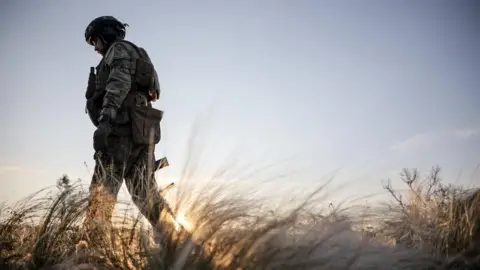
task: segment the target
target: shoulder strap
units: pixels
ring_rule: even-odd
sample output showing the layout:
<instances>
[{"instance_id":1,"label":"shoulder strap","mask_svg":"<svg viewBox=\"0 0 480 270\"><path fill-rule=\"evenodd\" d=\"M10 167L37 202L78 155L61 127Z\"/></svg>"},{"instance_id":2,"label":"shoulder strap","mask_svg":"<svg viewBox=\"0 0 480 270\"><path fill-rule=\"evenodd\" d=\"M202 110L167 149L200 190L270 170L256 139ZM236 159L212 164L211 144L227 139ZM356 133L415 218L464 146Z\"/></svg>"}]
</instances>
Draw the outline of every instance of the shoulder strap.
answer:
<instances>
[{"instance_id":1,"label":"shoulder strap","mask_svg":"<svg viewBox=\"0 0 480 270\"><path fill-rule=\"evenodd\" d=\"M113 43L123 42L128 44L132 46L136 51L141 58L145 58L149 61L151 62L151 61L147 53L143 48L139 47L133 43L127 40L118 40Z\"/></svg>"}]
</instances>

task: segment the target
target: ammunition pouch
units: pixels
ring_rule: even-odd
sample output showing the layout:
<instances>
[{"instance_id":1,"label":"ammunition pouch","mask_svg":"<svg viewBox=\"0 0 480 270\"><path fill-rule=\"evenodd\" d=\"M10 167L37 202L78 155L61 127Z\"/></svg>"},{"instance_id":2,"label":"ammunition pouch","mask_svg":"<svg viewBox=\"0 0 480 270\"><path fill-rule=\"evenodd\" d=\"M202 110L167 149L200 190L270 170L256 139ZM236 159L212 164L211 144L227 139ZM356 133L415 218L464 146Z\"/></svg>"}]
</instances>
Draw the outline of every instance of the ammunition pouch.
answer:
<instances>
[{"instance_id":1,"label":"ammunition pouch","mask_svg":"<svg viewBox=\"0 0 480 270\"><path fill-rule=\"evenodd\" d=\"M163 111L153 108L150 106L132 106L130 109L131 127L133 143L140 145L154 145L159 143L161 136L160 123L163 117Z\"/></svg>"}]
</instances>

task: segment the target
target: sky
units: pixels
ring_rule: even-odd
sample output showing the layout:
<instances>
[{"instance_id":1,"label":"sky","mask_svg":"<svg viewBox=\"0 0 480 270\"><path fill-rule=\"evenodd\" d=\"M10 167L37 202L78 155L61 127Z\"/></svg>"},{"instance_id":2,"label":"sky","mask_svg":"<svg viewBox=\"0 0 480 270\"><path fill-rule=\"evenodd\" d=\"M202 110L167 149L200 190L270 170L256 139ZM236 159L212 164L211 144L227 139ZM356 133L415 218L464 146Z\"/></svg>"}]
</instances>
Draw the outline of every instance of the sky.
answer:
<instances>
[{"instance_id":1,"label":"sky","mask_svg":"<svg viewBox=\"0 0 480 270\"><path fill-rule=\"evenodd\" d=\"M0 2L0 47L2 94L0 101L0 182L0 201L13 201L54 183L63 173L88 185L93 163L92 139L94 128L85 112L85 91L90 66L96 66L101 58L84 40L84 31L89 22L98 16L111 15L128 24L126 38L147 50L157 70L162 90L160 100L153 105L166 113L162 123L162 140L156 150L157 157L167 156L171 165L157 174L159 185L180 180L188 159L196 161L198 168L190 177L202 182L215 169L227 168L230 178L243 176L250 184L268 177L277 191L319 185L333 174L333 184L348 184L351 194L364 194L381 191L381 181L390 177L398 183L398 174L403 167L418 168L424 171L437 164L443 167L445 181L474 185L480 183L477 168L480 163L480 4L475 1L283 1L109 1L5 1ZM272 177L286 171L297 172L296 177ZM268 175L259 169L274 163ZM189 143L194 136L194 146L189 148Z\"/></svg>"}]
</instances>

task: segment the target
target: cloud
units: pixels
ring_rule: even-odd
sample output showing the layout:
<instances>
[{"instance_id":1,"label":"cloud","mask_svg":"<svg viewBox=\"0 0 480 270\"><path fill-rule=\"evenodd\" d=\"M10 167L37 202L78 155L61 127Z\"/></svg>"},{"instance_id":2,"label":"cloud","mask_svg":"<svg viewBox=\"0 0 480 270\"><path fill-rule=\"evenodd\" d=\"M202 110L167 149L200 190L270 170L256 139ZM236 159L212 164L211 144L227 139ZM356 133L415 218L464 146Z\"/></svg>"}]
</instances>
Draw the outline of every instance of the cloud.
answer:
<instances>
[{"instance_id":1,"label":"cloud","mask_svg":"<svg viewBox=\"0 0 480 270\"><path fill-rule=\"evenodd\" d=\"M421 150L431 147L447 140L463 140L471 138L476 136L480 136L480 128L462 128L462 129L443 131L423 133L415 135L403 141L396 143L390 147L395 152L403 153Z\"/></svg>"},{"instance_id":2,"label":"cloud","mask_svg":"<svg viewBox=\"0 0 480 270\"><path fill-rule=\"evenodd\" d=\"M441 138L443 134L439 133L425 133L421 134L418 134L403 141L397 143L391 146L392 151L403 153L410 152L413 150L424 149L429 147L438 142Z\"/></svg>"},{"instance_id":3,"label":"cloud","mask_svg":"<svg viewBox=\"0 0 480 270\"><path fill-rule=\"evenodd\" d=\"M19 166L15 166L3 165L5 166L0 166L0 174L8 173L11 172L15 172L20 170L20 167Z\"/></svg>"},{"instance_id":4,"label":"cloud","mask_svg":"<svg viewBox=\"0 0 480 270\"><path fill-rule=\"evenodd\" d=\"M454 134L457 138L462 139L466 139L480 135L480 128L465 128L463 129L459 129L454 132Z\"/></svg>"}]
</instances>

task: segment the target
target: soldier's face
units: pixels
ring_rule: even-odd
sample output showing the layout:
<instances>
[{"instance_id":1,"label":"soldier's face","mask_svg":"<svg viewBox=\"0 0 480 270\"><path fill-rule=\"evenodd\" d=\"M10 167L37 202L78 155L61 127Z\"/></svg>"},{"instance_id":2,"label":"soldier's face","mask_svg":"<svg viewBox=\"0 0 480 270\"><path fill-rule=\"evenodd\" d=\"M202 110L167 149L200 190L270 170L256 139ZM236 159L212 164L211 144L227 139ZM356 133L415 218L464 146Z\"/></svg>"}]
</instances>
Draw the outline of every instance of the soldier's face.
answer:
<instances>
[{"instance_id":1,"label":"soldier's face","mask_svg":"<svg viewBox=\"0 0 480 270\"><path fill-rule=\"evenodd\" d=\"M102 55L104 55L105 51L105 45L102 41L101 39L97 38L92 38L92 42L94 46L95 51Z\"/></svg>"}]
</instances>

